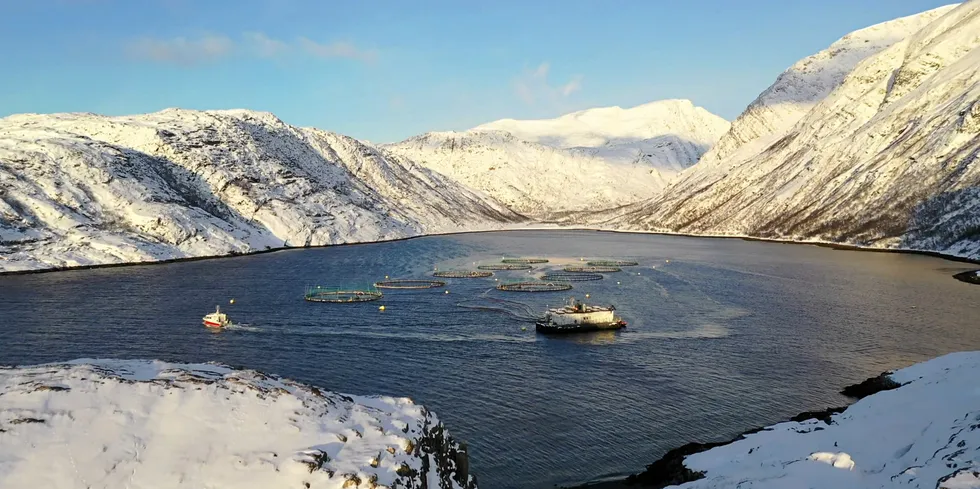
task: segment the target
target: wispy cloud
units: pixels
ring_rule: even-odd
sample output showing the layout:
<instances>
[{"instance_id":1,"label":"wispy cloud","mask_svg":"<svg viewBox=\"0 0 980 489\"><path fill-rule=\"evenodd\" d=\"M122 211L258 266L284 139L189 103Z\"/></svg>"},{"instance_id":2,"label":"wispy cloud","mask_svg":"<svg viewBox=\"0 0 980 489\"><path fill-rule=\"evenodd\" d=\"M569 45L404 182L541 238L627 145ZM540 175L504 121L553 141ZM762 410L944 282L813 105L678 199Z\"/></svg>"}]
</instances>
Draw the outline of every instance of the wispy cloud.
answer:
<instances>
[{"instance_id":1,"label":"wispy cloud","mask_svg":"<svg viewBox=\"0 0 980 489\"><path fill-rule=\"evenodd\" d=\"M196 39L190 39L183 37L168 39L141 38L131 42L126 47L126 51L135 58L158 62L174 63L181 65L191 65L208 62L212 62L231 54L234 48L234 44L232 40L224 36L209 35Z\"/></svg>"},{"instance_id":2,"label":"wispy cloud","mask_svg":"<svg viewBox=\"0 0 980 489\"><path fill-rule=\"evenodd\" d=\"M378 54L376 50L370 49L362 49L349 42L335 42L324 44L303 37L299 39L300 46L310 55L321 58L347 58L372 63L377 60Z\"/></svg>"},{"instance_id":3,"label":"wispy cloud","mask_svg":"<svg viewBox=\"0 0 980 489\"><path fill-rule=\"evenodd\" d=\"M321 43L305 37L298 37L293 43L272 37L262 32L244 32L237 41L222 35L209 35L198 38L177 37L169 39L161 39L145 37L128 42L125 46L125 51L135 59L188 66L214 62L233 54L250 57L267 58L276 58L297 53L321 59L349 59L367 63L374 63L378 58L378 51L374 49L364 49L352 43L343 41Z\"/></svg>"},{"instance_id":4,"label":"wispy cloud","mask_svg":"<svg viewBox=\"0 0 980 489\"><path fill-rule=\"evenodd\" d=\"M243 37L250 52L260 57L269 58L281 55L290 51L290 47L286 42L272 38L261 32L245 32Z\"/></svg>"},{"instance_id":5,"label":"wispy cloud","mask_svg":"<svg viewBox=\"0 0 980 489\"><path fill-rule=\"evenodd\" d=\"M565 84L553 85L549 82L550 63L545 62L532 69L525 68L521 74L514 79L513 86L516 95L528 105L534 105L543 102L553 104L559 103L563 99L582 89L582 75L574 75Z\"/></svg>"}]
</instances>

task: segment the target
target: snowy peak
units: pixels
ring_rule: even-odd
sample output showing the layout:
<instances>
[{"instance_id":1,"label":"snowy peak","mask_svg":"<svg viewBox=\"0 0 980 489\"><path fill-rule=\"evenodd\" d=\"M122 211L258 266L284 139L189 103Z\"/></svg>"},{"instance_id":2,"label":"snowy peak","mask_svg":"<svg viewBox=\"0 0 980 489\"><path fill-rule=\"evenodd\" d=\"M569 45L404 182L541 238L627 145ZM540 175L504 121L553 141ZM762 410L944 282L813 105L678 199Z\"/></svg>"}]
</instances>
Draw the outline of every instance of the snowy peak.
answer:
<instances>
[{"instance_id":1,"label":"snowy peak","mask_svg":"<svg viewBox=\"0 0 980 489\"><path fill-rule=\"evenodd\" d=\"M662 196L627 210L612 222L647 229L853 243L868 246L922 249L972 257L980 256L980 243L976 231L980 217L980 102L980 0L975 0L958 6L925 13L934 20L901 40L860 61L829 94L817 102L791 126L770 132L766 144L749 143L716 164L706 159L683 174ZM750 126L744 116L733 125L732 133Z\"/></svg>"},{"instance_id":2,"label":"snowy peak","mask_svg":"<svg viewBox=\"0 0 980 489\"><path fill-rule=\"evenodd\" d=\"M482 125L466 131L426 133L383 148L450 177L465 185L482 191L523 214L540 217L570 211L591 211L620 206L650 198L666 186L677 173L695 163L728 128L727 122L686 100L665 100L627 109L612 107L584 110L553 119L523 121L508 119Z\"/></svg>"},{"instance_id":3,"label":"snowy peak","mask_svg":"<svg viewBox=\"0 0 980 489\"><path fill-rule=\"evenodd\" d=\"M860 62L913 34L953 9L957 5L949 5L921 13L885 22L849 33L824 50L800 60L780 75L775 82L756 99L732 124L730 129L704 157L702 161L706 166L715 165L725 159L727 167L735 164L743 158L761 150L778 139L818 103L829 95ZM750 146L744 150L739 151L742 146Z\"/></svg>"},{"instance_id":4,"label":"snowy peak","mask_svg":"<svg viewBox=\"0 0 980 489\"><path fill-rule=\"evenodd\" d=\"M476 131L496 130L508 132L521 139L561 148L594 148L609 145L637 142L663 136L672 135L696 144L711 146L728 128L728 122L687 100L662 100L626 109L617 106L583 110L564 115L554 119L534 120L523 120L505 119L477 126Z\"/></svg>"}]
</instances>

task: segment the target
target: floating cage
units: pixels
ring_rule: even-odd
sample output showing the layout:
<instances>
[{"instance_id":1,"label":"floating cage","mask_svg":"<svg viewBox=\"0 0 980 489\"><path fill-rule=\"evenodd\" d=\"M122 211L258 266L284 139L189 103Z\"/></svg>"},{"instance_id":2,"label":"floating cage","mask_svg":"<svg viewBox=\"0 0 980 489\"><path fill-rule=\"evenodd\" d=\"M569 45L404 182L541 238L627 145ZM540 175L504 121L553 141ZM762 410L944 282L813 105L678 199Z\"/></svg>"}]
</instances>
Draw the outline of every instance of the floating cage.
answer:
<instances>
[{"instance_id":1,"label":"floating cage","mask_svg":"<svg viewBox=\"0 0 980 489\"><path fill-rule=\"evenodd\" d=\"M560 272L551 272L543 275L540 279L547 281L572 282L587 281L602 280L604 276L597 273L582 273Z\"/></svg>"},{"instance_id":2,"label":"floating cage","mask_svg":"<svg viewBox=\"0 0 980 489\"><path fill-rule=\"evenodd\" d=\"M568 266L564 268L564 272L575 273L589 273L593 274L598 273L607 273L620 272L621 268L614 266Z\"/></svg>"},{"instance_id":3,"label":"floating cage","mask_svg":"<svg viewBox=\"0 0 980 489\"><path fill-rule=\"evenodd\" d=\"M501 264L481 265L477 267L479 270L502 271L531 270L533 267L528 264L506 263Z\"/></svg>"},{"instance_id":4,"label":"floating cage","mask_svg":"<svg viewBox=\"0 0 980 489\"><path fill-rule=\"evenodd\" d=\"M397 289L424 289L441 287L447 284L443 281L429 280L424 280L406 279L404 280L391 280L381 281L374 283L374 286L378 288Z\"/></svg>"},{"instance_id":5,"label":"floating cage","mask_svg":"<svg viewBox=\"0 0 980 489\"><path fill-rule=\"evenodd\" d=\"M508 264L536 264L547 263L550 261L548 259L538 258L504 258L501 263Z\"/></svg>"},{"instance_id":6,"label":"floating cage","mask_svg":"<svg viewBox=\"0 0 980 489\"><path fill-rule=\"evenodd\" d=\"M588 261L586 265L593 266L606 266L613 267L634 266L638 265L638 262L626 260L597 260L593 261Z\"/></svg>"},{"instance_id":7,"label":"floating cage","mask_svg":"<svg viewBox=\"0 0 980 489\"><path fill-rule=\"evenodd\" d=\"M566 291L573 288L570 284L566 283L546 282L520 282L516 283L499 284L496 288L497 290L513 292L545 292Z\"/></svg>"},{"instance_id":8,"label":"floating cage","mask_svg":"<svg viewBox=\"0 0 980 489\"><path fill-rule=\"evenodd\" d=\"M438 271L433 273L433 276L441 278L484 278L492 276L494 274L489 271L456 270L455 270L449 270L445 271Z\"/></svg>"},{"instance_id":9,"label":"floating cage","mask_svg":"<svg viewBox=\"0 0 980 489\"><path fill-rule=\"evenodd\" d=\"M305 301L314 302L339 303L349 303L375 301L383 297L383 293L374 288L366 289L342 288L332 287L312 286L307 288L304 297Z\"/></svg>"}]
</instances>

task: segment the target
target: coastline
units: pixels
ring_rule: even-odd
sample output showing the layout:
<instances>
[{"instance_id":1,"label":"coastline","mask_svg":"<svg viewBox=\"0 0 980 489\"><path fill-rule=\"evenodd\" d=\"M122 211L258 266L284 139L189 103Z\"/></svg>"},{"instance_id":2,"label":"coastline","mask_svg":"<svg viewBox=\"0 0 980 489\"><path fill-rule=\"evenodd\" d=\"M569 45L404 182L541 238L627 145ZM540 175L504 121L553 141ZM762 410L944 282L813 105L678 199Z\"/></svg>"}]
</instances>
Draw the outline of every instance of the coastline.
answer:
<instances>
[{"instance_id":1,"label":"coastline","mask_svg":"<svg viewBox=\"0 0 980 489\"><path fill-rule=\"evenodd\" d=\"M666 487L692 482L703 478L703 473L693 471L684 465L684 459L689 456L709 451L714 448L728 445L743 440L746 436L760 432L774 425L784 422L800 422L808 420L819 420L829 425L831 416L843 412L855 402L883 391L895 389L902 386L890 377L895 371L887 371L858 383L844 387L839 393L852 399L852 403L846 406L832 407L817 411L805 411L785 420L768 425L747 430L726 441L702 442L690 442L667 451L664 455L647 466L643 471L623 477L608 476L581 484L564 486L559 489L662 489Z\"/></svg>"},{"instance_id":2,"label":"coastline","mask_svg":"<svg viewBox=\"0 0 980 489\"><path fill-rule=\"evenodd\" d=\"M532 226L504 226L500 228L428 233L396 238L368 241L309 246L281 247L218 255L207 255L132 262L125 262L54 267L18 270L0 270L0 276L21 275L95 269L153 265L208 260L235 258L293 250L365 245L405 241L429 237L516 231L588 231L606 233L667 236L712 239L735 239L745 241L764 242L793 245L810 245L838 250L921 255L963 263L980 265L980 257L975 258L929 250L898 248L883 248L813 240L802 241L798 240L756 237L752 236L699 234L658 231L627 230L580 226L564 226L546 223L540 223ZM974 281L968 277L973 271L966 271L953 276L967 283L980 284L980 280Z\"/></svg>"}]
</instances>

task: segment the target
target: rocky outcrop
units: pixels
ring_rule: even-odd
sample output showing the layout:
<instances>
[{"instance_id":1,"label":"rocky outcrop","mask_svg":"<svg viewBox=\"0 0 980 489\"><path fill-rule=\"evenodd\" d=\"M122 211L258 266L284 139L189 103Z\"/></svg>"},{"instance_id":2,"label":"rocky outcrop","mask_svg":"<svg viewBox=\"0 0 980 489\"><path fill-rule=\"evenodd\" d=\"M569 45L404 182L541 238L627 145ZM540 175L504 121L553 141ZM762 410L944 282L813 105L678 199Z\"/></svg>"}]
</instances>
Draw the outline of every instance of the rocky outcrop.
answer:
<instances>
[{"instance_id":1,"label":"rocky outcrop","mask_svg":"<svg viewBox=\"0 0 980 489\"><path fill-rule=\"evenodd\" d=\"M477 489L476 478L470 473L466 447L453 439L435 414L407 399L344 395L259 372L212 364L174 364L156 361L120 360L78 360L71 363L0 369L0 479L11 487L74 487L81 480L94 487L198 487L343 489Z\"/></svg>"}]
</instances>

